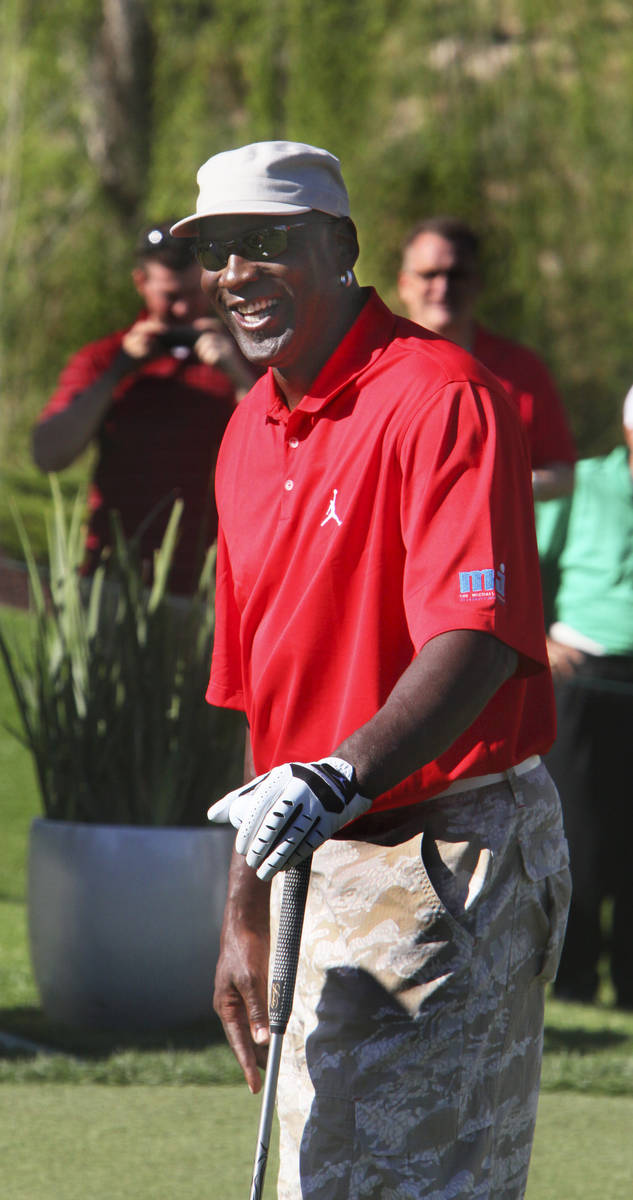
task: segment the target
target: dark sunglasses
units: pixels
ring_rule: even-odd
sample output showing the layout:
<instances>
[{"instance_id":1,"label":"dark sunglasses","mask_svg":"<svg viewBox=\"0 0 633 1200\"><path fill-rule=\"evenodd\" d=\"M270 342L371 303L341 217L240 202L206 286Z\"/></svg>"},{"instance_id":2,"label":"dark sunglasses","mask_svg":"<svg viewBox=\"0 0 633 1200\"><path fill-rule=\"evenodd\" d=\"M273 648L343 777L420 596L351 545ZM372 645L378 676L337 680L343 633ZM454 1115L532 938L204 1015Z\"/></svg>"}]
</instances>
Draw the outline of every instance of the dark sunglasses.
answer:
<instances>
[{"instance_id":1,"label":"dark sunglasses","mask_svg":"<svg viewBox=\"0 0 633 1200\"><path fill-rule=\"evenodd\" d=\"M305 221L290 225L280 224L264 227L247 232L241 237L225 241L213 240L198 242L195 249L197 260L202 268L209 271L217 271L226 266L231 255L235 254L249 261L257 261L275 258L283 254L287 250L289 233L306 227L309 223ZM337 219L329 217L330 221Z\"/></svg>"},{"instance_id":2,"label":"dark sunglasses","mask_svg":"<svg viewBox=\"0 0 633 1200\"><path fill-rule=\"evenodd\" d=\"M472 278L475 273L474 269L470 267L454 267L447 269L442 269L423 271L410 271L409 273L424 281L429 282L442 276L449 282L460 282L464 280Z\"/></svg>"}]
</instances>

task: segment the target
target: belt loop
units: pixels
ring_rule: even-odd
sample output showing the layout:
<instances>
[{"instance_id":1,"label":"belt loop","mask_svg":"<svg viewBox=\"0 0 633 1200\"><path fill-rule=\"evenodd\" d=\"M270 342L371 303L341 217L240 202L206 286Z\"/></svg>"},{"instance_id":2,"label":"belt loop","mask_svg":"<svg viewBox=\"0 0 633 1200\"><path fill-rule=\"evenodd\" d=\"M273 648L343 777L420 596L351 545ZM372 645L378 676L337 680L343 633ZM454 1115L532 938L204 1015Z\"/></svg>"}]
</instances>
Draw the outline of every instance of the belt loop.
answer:
<instances>
[{"instance_id":1,"label":"belt loop","mask_svg":"<svg viewBox=\"0 0 633 1200\"><path fill-rule=\"evenodd\" d=\"M525 806L525 801L520 783L520 779L514 767L513 767L504 772L505 777L512 792L516 806L521 808Z\"/></svg>"}]
</instances>

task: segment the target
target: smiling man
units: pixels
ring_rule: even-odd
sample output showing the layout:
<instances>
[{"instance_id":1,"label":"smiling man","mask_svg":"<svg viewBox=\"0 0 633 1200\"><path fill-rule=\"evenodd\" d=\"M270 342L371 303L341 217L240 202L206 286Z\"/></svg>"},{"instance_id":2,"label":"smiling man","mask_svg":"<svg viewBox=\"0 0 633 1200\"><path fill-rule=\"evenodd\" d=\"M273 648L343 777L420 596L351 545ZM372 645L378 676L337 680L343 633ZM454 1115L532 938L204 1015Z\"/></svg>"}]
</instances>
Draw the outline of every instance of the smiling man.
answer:
<instances>
[{"instance_id":1,"label":"smiling man","mask_svg":"<svg viewBox=\"0 0 633 1200\"><path fill-rule=\"evenodd\" d=\"M313 855L294 1012L285 1039L279 1089L281 1151L278 1197L343 1200L351 1195L518 1198L524 1193L536 1108L542 1034L544 984L555 972L568 901L569 876L557 794L540 759L553 737L552 693L544 636L527 456L516 413L493 376L464 350L395 315L353 276L359 247L338 160L327 151L300 143L266 142L215 155L200 169L197 211L173 227L174 235L195 235L204 289L252 365L268 368L236 411L222 443L215 479L220 518L214 651L208 700L247 714L246 787L227 795L209 814L237 826L214 1001L251 1091L259 1090L267 1043L267 968L285 868Z\"/></svg>"},{"instance_id":2,"label":"smiling man","mask_svg":"<svg viewBox=\"0 0 633 1200\"><path fill-rule=\"evenodd\" d=\"M296 391L298 400L341 339L365 301L358 287L341 288L340 279L343 262L354 262L358 253L354 226L344 218L337 221L316 211L301 217L289 214L285 220L254 231L252 216L201 220L198 258L205 271L201 284L234 336L243 354L256 364L270 366L282 373L286 398L289 390ZM221 272L215 269L219 254L227 260ZM257 269L261 246L266 270Z\"/></svg>"}]
</instances>

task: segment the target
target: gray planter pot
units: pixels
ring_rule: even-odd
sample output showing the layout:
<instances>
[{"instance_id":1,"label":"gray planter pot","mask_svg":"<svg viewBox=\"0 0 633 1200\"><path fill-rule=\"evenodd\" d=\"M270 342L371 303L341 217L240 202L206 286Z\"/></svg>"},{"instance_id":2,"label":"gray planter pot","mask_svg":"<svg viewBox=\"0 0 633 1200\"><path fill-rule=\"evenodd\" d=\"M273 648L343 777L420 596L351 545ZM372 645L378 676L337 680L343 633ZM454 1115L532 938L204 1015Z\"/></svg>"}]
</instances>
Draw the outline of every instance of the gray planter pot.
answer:
<instances>
[{"instance_id":1,"label":"gray planter pot","mask_svg":"<svg viewBox=\"0 0 633 1200\"><path fill-rule=\"evenodd\" d=\"M28 917L32 964L43 1008L50 1018L75 1027L149 1029L192 1023L211 1016L213 982L234 832L230 825L198 829L92 825L36 818L30 830L28 880Z\"/></svg>"}]
</instances>

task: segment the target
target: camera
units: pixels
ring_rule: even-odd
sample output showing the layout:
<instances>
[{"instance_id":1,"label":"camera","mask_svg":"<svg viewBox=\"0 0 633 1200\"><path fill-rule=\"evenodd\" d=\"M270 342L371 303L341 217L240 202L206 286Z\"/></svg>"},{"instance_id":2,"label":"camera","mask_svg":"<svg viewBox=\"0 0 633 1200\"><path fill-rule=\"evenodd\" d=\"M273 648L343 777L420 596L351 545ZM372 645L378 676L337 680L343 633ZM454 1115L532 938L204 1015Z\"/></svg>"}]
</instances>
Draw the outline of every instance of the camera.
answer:
<instances>
[{"instance_id":1,"label":"camera","mask_svg":"<svg viewBox=\"0 0 633 1200\"><path fill-rule=\"evenodd\" d=\"M187 326L174 326L156 335L159 342L164 348L170 348L178 346L193 348L196 342L201 335L203 331Z\"/></svg>"}]
</instances>

